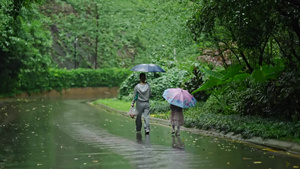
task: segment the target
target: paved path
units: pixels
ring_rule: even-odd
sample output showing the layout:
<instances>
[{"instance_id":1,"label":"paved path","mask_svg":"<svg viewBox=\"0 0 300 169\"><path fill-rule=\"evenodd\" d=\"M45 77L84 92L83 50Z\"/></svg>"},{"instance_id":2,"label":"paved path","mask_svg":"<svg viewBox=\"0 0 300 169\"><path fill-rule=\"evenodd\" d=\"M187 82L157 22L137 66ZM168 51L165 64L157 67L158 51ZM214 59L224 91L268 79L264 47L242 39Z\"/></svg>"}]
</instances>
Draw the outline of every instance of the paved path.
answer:
<instances>
[{"instance_id":1,"label":"paved path","mask_svg":"<svg viewBox=\"0 0 300 169\"><path fill-rule=\"evenodd\" d=\"M37 168L54 169L86 169L103 168L124 169L128 168L143 169L147 168L178 169L184 168L195 169L201 168L218 169L239 169L243 168L268 169L296 168L300 166L300 159L287 153L259 147L255 145L229 139L224 139L219 136L212 136L204 135L197 130L186 129L182 131L180 137L171 136L171 129L168 121L157 119L151 119L151 128L150 135L145 135L145 133L136 133L134 120L117 111L106 108L104 108L111 111L104 111L103 107L100 109L88 104L86 100L27 100L20 102L9 104L3 108L7 116L4 120L5 124L0 125L1 138L0 136L0 168L28 168L33 169Z\"/></svg>"}]
</instances>

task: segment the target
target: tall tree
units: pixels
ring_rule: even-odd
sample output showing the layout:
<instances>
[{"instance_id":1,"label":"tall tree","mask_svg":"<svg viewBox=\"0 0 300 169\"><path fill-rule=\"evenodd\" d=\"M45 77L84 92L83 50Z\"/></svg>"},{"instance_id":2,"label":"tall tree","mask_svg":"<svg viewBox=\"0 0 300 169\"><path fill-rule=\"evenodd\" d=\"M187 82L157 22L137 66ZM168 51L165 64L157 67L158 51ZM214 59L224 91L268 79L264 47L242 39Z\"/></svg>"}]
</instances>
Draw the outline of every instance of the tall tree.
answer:
<instances>
[{"instance_id":1,"label":"tall tree","mask_svg":"<svg viewBox=\"0 0 300 169\"><path fill-rule=\"evenodd\" d=\"M0 79L6 79L0 81L0 89L1 93L9 92L15 89L18 79L18 75L21 69L27 72L32 72L43 71L51 62L49 55L48 50L51 45L51 40L49 32L44 30L44 26L40 20L42 17L37 10L37 6L35 6L35 1L29 1L8 0L0 2L0 19L1 17L0 26L0 70L1 68Z\"/></svg>"},{"instance_id":2,"label":"tall tree","mask_svg":"<svg viewBox=\"0 0 300 169\"><path fill-rule=\"evenodd\" d=\"M281 56L287 59L290 66L294 66L296 60L298 64L300 60L300 38L299 34L300 26L300 1L296 0L270 0L260 1L256 0L252 1L244 0L239 1L217 0L203 0L195 2L196 6L196 11L193 16L188 22L188 26L195 36L195 40L200 40L203 36L201 35L207 35L218 45L223 41L227 48L233 51L237 58L241 58L251 71L256 65L269 64L273 62L274 56L272 52L266 52L270 49L281 52Z\"/></svg>"}]
</instances>

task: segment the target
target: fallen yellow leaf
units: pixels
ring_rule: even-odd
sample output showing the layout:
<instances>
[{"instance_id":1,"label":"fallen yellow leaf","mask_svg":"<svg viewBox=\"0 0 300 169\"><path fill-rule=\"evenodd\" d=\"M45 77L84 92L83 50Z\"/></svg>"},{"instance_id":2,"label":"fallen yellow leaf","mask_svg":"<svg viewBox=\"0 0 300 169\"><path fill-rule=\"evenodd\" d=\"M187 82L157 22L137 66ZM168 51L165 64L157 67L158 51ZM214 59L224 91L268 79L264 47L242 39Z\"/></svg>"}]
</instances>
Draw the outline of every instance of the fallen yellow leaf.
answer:
<instances>
[{"instance_id":1,"label":"fallen yellow leaf","mask_svg":"<svg viewBox=\"0 0 300 169\"><path fill-rule=\"evenodd\" d=\"M263 162L259 161L255 161L254 164L261 164Z\"/></svg>"}]
</instances>

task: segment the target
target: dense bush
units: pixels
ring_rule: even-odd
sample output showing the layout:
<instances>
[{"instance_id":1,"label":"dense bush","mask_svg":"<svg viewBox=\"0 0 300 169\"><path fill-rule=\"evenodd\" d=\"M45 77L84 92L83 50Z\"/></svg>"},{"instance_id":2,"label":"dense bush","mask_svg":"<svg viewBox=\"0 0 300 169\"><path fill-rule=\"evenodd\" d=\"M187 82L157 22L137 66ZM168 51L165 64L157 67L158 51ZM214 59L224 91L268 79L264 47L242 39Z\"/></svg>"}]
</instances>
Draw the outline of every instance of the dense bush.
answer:
<instances>
[{"instance_id":1,"label":"dense bush","mask_svg":"<svg viewBox=\"0 0 300 169\"><path fill-rule=\"evenodd\" d=\"M154 101L150 101L150 113L153 114L164 114L166 112L170 111L170 104L166 101L158 101L152 100Z\"/></svg>"},{"instance_id":2,"label":"dense bush","mask_svg":"<svg viewBox=\"0 0 300 169\"><path fill-rule=\"evenodd\" d=\"M194 75L189 81L184 84L184 88L189 91L192 92L199 88L204 82L203 77L204 79L204 74L205 73L201 72L200 68L195 67L193 71L193 75ZM206 93L208 92L203 91L199 91L199 92L193 94L197 101L205 101L209 96L210 95Z\"/></svg>"},{"instance_id":3,"label":"dense bush","mask_svg":"<svg viewBox=\"0 0 300 169\"><path fill-rule=\"evenodd\" d=\"M257 115L264 117L270 117L279 118L296 122L300 119L300 85L299 87L300 79L300 73L296 70L284 70L284 66L279 64L275 66L263 66L260 70L256 70L251 74L242 72L241 66L234 66L218 72L204 69L205 74L209 77L207 81L197 89L195 93L205 91L211 94L210 96L204 105L212 113L232 114Z\"/></svg>"},{"instance_id":4,"label":"dense bush","mask_svg":"<svg viewBox=\"0 0 300 169\"><path fill-rule=\"evenodd\" d=\"M203 106L207 108L204 110L210 113L233 114L253 115L255 116L279 118L296 122L300 120L300 87L299 85L300 81L300 77L298 72L292 71L284 72L280 75L278 79L270 79L266 81L258 82L249 77L245 80L241 81L233 81L229 82L224 85L214 87L214 89L210 91L211 93L210 97L207 99Z\"/></svg>"},{"instance_id":5,"label":"dense bush","mask_svg":"<svg viewBox=\"0 0 300 169\"><path fill-rule=\"evenodd\" d=\"M66 88L77 87L118 87L123 80L126 79L131 72L126 69L118 69L114 68L112 69L95 69L97 70L89 69L75 69L71 70L61 69L51 69L40 74L36 74L35 72L28 72L22 71L19 76L19 91L36 91L56 89L59 90Z\"/></svg>"},{"instance_id":6,"label":"dense bush","mask_svg":"<svg viewBox=\"0 0 300 169\"><path fill-rule=\"evenodd\" d=\"M188 75L188 72L184 70L181 70L177 68L173 68L164 73L147 73L147 83L149 83L151 87L151 94L152 92L151 99L154 100L163 100L163 99L162 95L165 89L172 88L180 87L182 86L184 77ZM135 85L139 83L139 72L134 72L121 84L119 97L120 99L131 100L132 98L133 90Z\"/></svg>"},{"instance_id":7,"label":"dense bush","mask_svg":"<svg viewBox=\"0 0 300 169\"><path fill-rule=\"evenodd\" d=\"M227 115L211 113L204 113L202 106L188 109L185 113L185 127L196 127L200 129L209 130L213 130L224 131L225 133L232 132L236 134L241 134L245 138L250 138L256 136L267 138L297 138L300 136L300 132L298 129L300 126L300 122L296 123L288 122L284 122L280 120L276 120L271 118L259 118L256 116Z\"/></svg>"},{"instance_id":8,"label":"dense bush","mask_svg":"<svg viewBox=\"0 0 300 169\"><path fill-rule=\"evenodd\" d=\"M299 72L284 72L277 80L273 80L266 83L257 83L249 82L249 87L245 90L235 94L239 101L238 111L246 115L259 115L265 117L274 117L278 118L291 120L296 121L300 120L300 76Z\"/></svg>"}]
</instances>

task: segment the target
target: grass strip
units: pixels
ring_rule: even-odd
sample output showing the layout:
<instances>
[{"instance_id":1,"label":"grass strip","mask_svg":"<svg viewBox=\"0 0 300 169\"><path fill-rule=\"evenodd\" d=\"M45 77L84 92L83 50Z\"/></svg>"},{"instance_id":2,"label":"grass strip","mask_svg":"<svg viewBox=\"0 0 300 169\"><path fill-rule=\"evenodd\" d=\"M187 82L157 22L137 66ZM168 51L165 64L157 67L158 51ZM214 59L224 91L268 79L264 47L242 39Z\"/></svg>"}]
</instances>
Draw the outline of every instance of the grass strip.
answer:
<instances>
[{"instance_id":1,"label":"grass strip","mask_svg":"<svg viewBox=\"0 0 300 169\"><path fill-rule=\"evenodd\" d=\"M93 104L102 104L110 107L121 111L128 112L130 110L131 102L127 101L123 101L115 98L111 99L99 99L93 102Z\"/></svg>"},{"instance_id":2,"label":"grass strip","mask_svg":"<svg viewBox=\"0 0 300 169\"><path fill-rule=\"evenodd\" d=\"M241 134L243 138L259 137L266 138L271 138L278 139L300 143L300 122L296 123L286 121L282 121L277 119L268 119L255 116L229 115L218 114L210 113L205 113L200 106L192 108L186 109L184 111L185 123L185 127L195 127L199 129L210 130L215 130L222 131L226 133L230 132L234 132L236 134ZM170 111L165 107L169 105L163 102L159 103L156 101L151 102L151 116L156 118L169 119ZM94 104L100 103L113 108L123 111L129 111L131 102L114 99L101 99L94 102Z\"/></svg>"}]
</instances>

